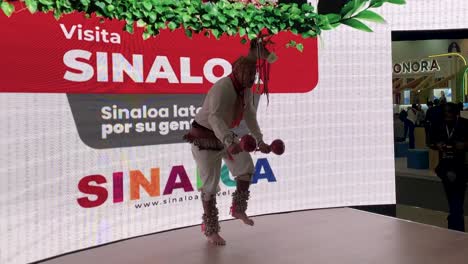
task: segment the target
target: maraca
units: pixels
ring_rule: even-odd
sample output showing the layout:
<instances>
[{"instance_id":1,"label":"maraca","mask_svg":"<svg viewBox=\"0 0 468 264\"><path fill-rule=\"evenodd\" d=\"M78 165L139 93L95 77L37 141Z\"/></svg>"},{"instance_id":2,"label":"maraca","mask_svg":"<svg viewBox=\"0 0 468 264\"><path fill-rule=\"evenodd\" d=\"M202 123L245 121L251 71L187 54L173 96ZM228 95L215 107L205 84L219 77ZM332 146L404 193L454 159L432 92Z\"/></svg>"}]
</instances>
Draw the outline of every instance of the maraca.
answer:
<instances>
[{"instance_id":1,"label":"maraca","mask_svg":"<svg viewBox=\"0 0 468 264\"><path fill-rule=\"evenodd\" d=\"M256 149L257 144L255 138L250 135L244 135L241 139L240 146L242 150L248 152L252 152L259 149ZM283 141L279 139L275 139L270 145L271 150L274 154L278 155L282 155L285 151L285 145Z\"/></svg>"},{"instance_id":2,"label":"maraca","mask_svg":"<svg viewBox=\"0 0 468 264\"><path fill-rule=\"evenodd\" d=\"M276 154L277 155L282 155L285 151L285 145L283 141L279 139L277 139L273 141L270 146L272 150L272 152Z\"/></svg>"},{"instance_id":3,"label":"maraca","mask_svg":"<svg viewBox=\"0 0 468 264\"><path fill-rule=\"evenodd\" d=\"M240 147L241 147L243 151L250 152L252 152L256 150L257 143L254 137L250 135L244 135L241 139L240 143Z\"/></svg>"}]
</instances>

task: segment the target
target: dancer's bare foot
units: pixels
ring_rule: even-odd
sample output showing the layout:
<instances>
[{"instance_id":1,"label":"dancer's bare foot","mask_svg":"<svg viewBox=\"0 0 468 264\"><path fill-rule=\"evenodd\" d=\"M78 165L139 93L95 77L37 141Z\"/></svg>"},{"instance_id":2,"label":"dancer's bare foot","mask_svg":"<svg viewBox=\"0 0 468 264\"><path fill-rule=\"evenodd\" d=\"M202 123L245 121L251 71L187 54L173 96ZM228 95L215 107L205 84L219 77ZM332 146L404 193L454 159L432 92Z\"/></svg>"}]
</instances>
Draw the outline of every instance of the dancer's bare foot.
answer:
<instances>
[{"instance_id":1,"label":"dancer's bare foot","mask_svg":"<svg viewBox=\"0 0 468 264\"><path fill-rule=\"evenodd\" d=\"M226 241L217 233L211 235L210 236L206 236L209 242L217 246L221 246L226 245Z\"/></svg>"},{"instance_id":2,"label":"dancer's bare foot","mask_svg":"<svg viewBox=\"0 0 468 264\"><path fill-rule=\"evenodd\" d=\"M244 224L252 226L254 225L254 221L247 216L246 213L232 212L232 216L235 218L240 220L244 222Z\"/></svg>"}]
</instances>

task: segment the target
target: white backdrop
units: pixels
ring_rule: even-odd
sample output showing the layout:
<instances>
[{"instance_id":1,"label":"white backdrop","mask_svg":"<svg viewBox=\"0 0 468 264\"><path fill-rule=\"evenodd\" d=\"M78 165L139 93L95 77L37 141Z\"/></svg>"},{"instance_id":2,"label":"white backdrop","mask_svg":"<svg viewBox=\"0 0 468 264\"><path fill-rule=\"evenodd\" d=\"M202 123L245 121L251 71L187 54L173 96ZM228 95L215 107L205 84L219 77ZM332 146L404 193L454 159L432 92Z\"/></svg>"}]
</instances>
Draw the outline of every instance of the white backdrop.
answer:
<instances>
[{"instance_id":1,"label":"white backdrop","mask_svg":"<svg viewBox=\"0 0 468 264\"><path fill-rule=\"evenodd\" d=\"M323 34L319 50L319 83L316 89L306 94L272 94L267 108L265 100L261 100L258 113L259 121L267 140L282 138L287 144L286 154L280 157L255 155L254 159L267 158L277 182L260 181L252 187L252 197L248 212L253 215L295 210L341 206L395 203L395 192L392 124L391 61L391 26L398 30L412 30L467 27L464 17L468 10L468 4L463 1L409 0L405 7L387 6L380 10L390 24L372 26L376 33L369 34L344 27ZM79 137L66 95L62 94L0 94L0 118L2 122L0 133L0 263L20 263L38 260L64 253L126 238L199 223L202 211L199 199L136 209L135 205L165 199L160 197L150 197L142 189L140 201L129 201L129 170L139 170L149 179L151 168L160 168L161 193L173 165L183 165L195 189L195 167L188 144L178 144L96 150L86 146ZM103 185L109 190L109 198L102 206L86 209L79 206L75 199L85 196L76 188L80 179L91 174L104 174L109 182ZM124 172L124 203L112 203L112 172ZM230 196L219 197L219 205L222 219L228 219ZM170 198L196 196L196 192L186 193L177 188ZM233 188L221 185L224 192Z\"/></svg>"}]
</instances>

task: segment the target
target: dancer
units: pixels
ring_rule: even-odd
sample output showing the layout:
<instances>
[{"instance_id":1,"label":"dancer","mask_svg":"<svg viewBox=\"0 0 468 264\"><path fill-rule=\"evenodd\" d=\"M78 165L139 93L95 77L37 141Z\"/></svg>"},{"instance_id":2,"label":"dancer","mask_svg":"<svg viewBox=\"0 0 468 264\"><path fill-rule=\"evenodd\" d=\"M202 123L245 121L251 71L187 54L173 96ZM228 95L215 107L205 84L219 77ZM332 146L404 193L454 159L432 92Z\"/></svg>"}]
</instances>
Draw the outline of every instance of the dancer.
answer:
<instances>
[{"instance_id":1,"label":"dancer","mask_svg":"<svg viewBox=\"0 0 468 264\"><path fill-rule=\"evenodd\" d=\"M220 229L218 218L218 210L216 204L216 194L220 191L219 187L221 160L223 160L234 177L237 185L232 197L231 215L235 218L242 220L246 225L254 226L254 221L247 216L246 212L250 193L249 188L254 170L253 161L249 153L242 151L238 137L230 130L240 125L241 120L245 120L247 127L256 140L260 151L266 153L270 152L270 147L263 140L263 136L256 118L256 110L253 104L253 97L252 88L256 77L258 62L262 61L264 65L275 61L275 55L269 52L261 40L252 40L248 55L239 57L233 64L232 74L217 81L208 92L201 109L196 116L189 133L184 136L185 140L192 144L192 153L198 167L202 181L201 194L204 211L202 229L209 242L218 245L225 245L225 240L219 235ZM267 93L268 89L263 89Z\"/></svg>"}]
</instances>

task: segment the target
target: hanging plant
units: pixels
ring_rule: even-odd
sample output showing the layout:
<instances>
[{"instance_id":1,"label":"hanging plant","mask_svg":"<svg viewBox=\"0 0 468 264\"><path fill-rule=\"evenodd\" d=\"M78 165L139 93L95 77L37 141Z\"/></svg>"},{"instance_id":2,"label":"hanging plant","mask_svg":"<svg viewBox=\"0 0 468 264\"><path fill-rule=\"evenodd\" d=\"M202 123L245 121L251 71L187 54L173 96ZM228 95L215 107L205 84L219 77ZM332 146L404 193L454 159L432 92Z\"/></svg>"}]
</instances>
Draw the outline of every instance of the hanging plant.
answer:
<instances>
[{"instance_id":1,"label":"hanging plant","mask_svg":"<svg viewBox=\"0 0 468 264\"><path fill-rule=\"evenodd\" d=\"M144 40L159 34L160 30L168 29L172 31L182 28L188 37L201 33L208 37L212 35L218 39L224 34L231 36L239 34L243 43L255 38L263 31L271 35L284 31L288 31L306 38L316 37L324 30L331 30L343 24L364 31L373 32L363 21L382 23L386 22L380 15L371 10L380 7L385 3L396 4L405 4L405 0L352 0L345 5L339 14L332 14L322 15L317 13L312 5L308 4L299 5L295 4L276 4L263 0L244 0L234 1L222 0L215 2L203 2L199 0L102 0L95 1L87 0L22 0L31 13L40 12L53 12L57 19L63 15L77 11L88 15L95 14L100 17L126 21L125 31L132 33L135 25L144 28L143 36ZM4 0L0 6L6 16L14 15L15 9L14 5ZM287 44L287 47L296 47L299 51L303 50L303 44L292 41Z\"/></svg>"}]
</instances>

